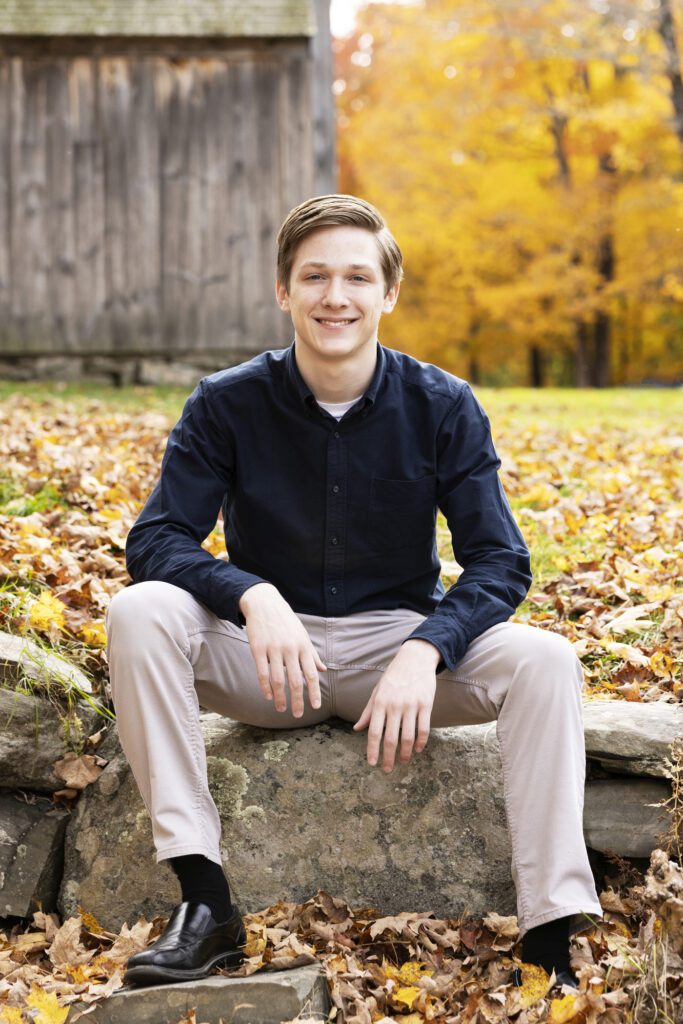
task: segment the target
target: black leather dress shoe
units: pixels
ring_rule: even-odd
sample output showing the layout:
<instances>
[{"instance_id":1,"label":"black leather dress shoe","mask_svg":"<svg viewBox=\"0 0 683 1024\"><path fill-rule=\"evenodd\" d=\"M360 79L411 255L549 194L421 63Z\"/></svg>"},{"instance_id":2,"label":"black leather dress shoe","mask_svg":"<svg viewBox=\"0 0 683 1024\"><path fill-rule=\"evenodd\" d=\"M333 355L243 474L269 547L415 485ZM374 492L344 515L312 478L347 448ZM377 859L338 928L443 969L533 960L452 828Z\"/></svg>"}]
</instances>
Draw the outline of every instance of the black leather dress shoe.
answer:
<instances>
[{"instance_id":1,"label":"black leather dress shoe","mask_svg":"<svg viewBox=\"0 0 683 1024\"><path fill-rule=\"evenodd\" d=\"M204 977L216 966L228 967L237 966L243 958L247 936L239 911L234 905L228 919L220 924L216 922L209 907L200 901L185 901L175 907L163 932L150 947L132 955L129 959L123 980L126 985L151 985L194 980Z\"/></svg>"},{"instance_id":2,"label":"black leather dress shoe","mask_svg":"<svg viewBox=\"0 0 683 1024\"><path fill-rule=\"evenodd\" d=\"M554 987L563 985L563 984L578 990L578 984L572 974L564 970L556 974L556 982ZM515 968L512 974L512 982L516 987L521 987L522 983L522 974L520 968Z\"/></svg>"}]
</instances>

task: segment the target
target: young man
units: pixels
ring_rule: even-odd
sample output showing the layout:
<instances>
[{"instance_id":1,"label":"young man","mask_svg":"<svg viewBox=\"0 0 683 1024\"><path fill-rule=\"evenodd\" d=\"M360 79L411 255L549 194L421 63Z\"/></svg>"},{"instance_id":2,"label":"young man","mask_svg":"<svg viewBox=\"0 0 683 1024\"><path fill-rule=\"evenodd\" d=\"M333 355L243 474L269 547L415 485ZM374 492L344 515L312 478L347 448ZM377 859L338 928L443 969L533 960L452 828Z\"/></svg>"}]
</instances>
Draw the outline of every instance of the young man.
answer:
<instances>
[{"instance_id":1,"label":"young man","mask_svg":"<svg viewBox=\"0 0 683 1024\"><path fill-rule=\"evenodd\" d=\"M466 381L378 343L378 323L396 304L402 276L401 252L375 207L351 195L313 197L291 211L278 234L277 302L293 321L294 343L200 380L168 440L159 480L129 535L126 560L134 585L115 595L108 612L109 662L120 740L152 820L157 861L168 859L181 882L182 898L158 942L129 960L125 982L144 984L202 977L217 963L237 963L245 933L221 866L219 817L208 788L199 706L266 729L314 725L335 714L368 731L367 762L388 772L424 749L431 728L497 720L524 960L541 964L570 985L569 936L586 922L583 913L602 916L582 834L585 758L581 700L583 673L569 641L554 633L507 621L530 587L529 554L502 489L488 420ZM435 543L436 508L444 511L462 575L444 595ZM201 547L222 508L230 562L215 558Z\"/></svg>"}]
</instances>

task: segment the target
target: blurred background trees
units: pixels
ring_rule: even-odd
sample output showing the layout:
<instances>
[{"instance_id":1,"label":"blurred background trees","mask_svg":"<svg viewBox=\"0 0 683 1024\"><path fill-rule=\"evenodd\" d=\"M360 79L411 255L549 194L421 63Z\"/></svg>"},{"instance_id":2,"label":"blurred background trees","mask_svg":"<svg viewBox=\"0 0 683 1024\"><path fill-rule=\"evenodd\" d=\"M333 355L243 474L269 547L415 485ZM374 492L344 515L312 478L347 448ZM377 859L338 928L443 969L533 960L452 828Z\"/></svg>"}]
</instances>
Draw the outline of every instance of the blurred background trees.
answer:
<instances>
[{"instance_id":1,"label":"blurred background trees","mask_svg":"<svg viewBox=\"0 0 683 1024\"><path fill-rule=\"evenodd\" d=\"M382 329L382 340L483 384L590 385L683 381L683 87L681 76L683 13L680 0L588 0L533 0L523 5L507 0L428 0L411 6L371 5L359 13L354 33L334 42L340 172L339 190L361 194L381 207L404 252L406 275L399 304Z\"/></svg>"}]
</instances>

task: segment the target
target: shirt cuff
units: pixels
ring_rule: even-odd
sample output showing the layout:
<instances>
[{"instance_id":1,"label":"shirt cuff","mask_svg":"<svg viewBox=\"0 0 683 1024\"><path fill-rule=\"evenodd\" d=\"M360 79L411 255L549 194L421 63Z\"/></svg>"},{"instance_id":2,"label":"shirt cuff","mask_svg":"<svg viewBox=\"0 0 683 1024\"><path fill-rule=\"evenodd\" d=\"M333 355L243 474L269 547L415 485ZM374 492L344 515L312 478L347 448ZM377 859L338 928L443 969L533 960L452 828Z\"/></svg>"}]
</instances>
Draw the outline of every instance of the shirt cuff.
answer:
<instances>
[{"instance_id":1,"label":"shirt cuff","mask_svg":"<svg viewBox=\"0 0 683 1024\"><path fill-rule=\"evenodd\" d=\"M442 660L437 667L436 671L437 675L447 670L452 671L465 654L468 644L464 635L450 622L438 622L433 615L428 617L405 639L422 639L429 642L438 649L441 654Z\"/></svg>"}]
</instances>

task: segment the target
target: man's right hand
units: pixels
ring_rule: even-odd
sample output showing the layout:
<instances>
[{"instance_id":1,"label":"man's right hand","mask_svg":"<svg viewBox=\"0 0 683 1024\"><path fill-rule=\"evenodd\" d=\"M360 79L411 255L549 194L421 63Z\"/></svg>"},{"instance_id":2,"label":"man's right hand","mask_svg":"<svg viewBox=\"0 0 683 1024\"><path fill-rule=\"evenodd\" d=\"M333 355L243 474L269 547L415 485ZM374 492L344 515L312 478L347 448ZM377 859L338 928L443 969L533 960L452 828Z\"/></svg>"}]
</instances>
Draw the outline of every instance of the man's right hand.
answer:
<instances>
[{"instance_id":1,"label":"man's right hand","mask_svg":"<svg viewBox=\"0 0 683 1024\"><path fill-rule=\"evenodd\" d=\"M327 670L317 653L305 628L290 606L273 585L264 582L256 584L245 591L239 602L240 610L245 617L248 641L255 661L259 683L265 698L275 700L275 710L286 711L285 674L290 689L292 714L296 717L302 717L304 709L303 690L305 680L312 708L320 708L321 702L318 672Z\"/></svg>"}]
</instances>

